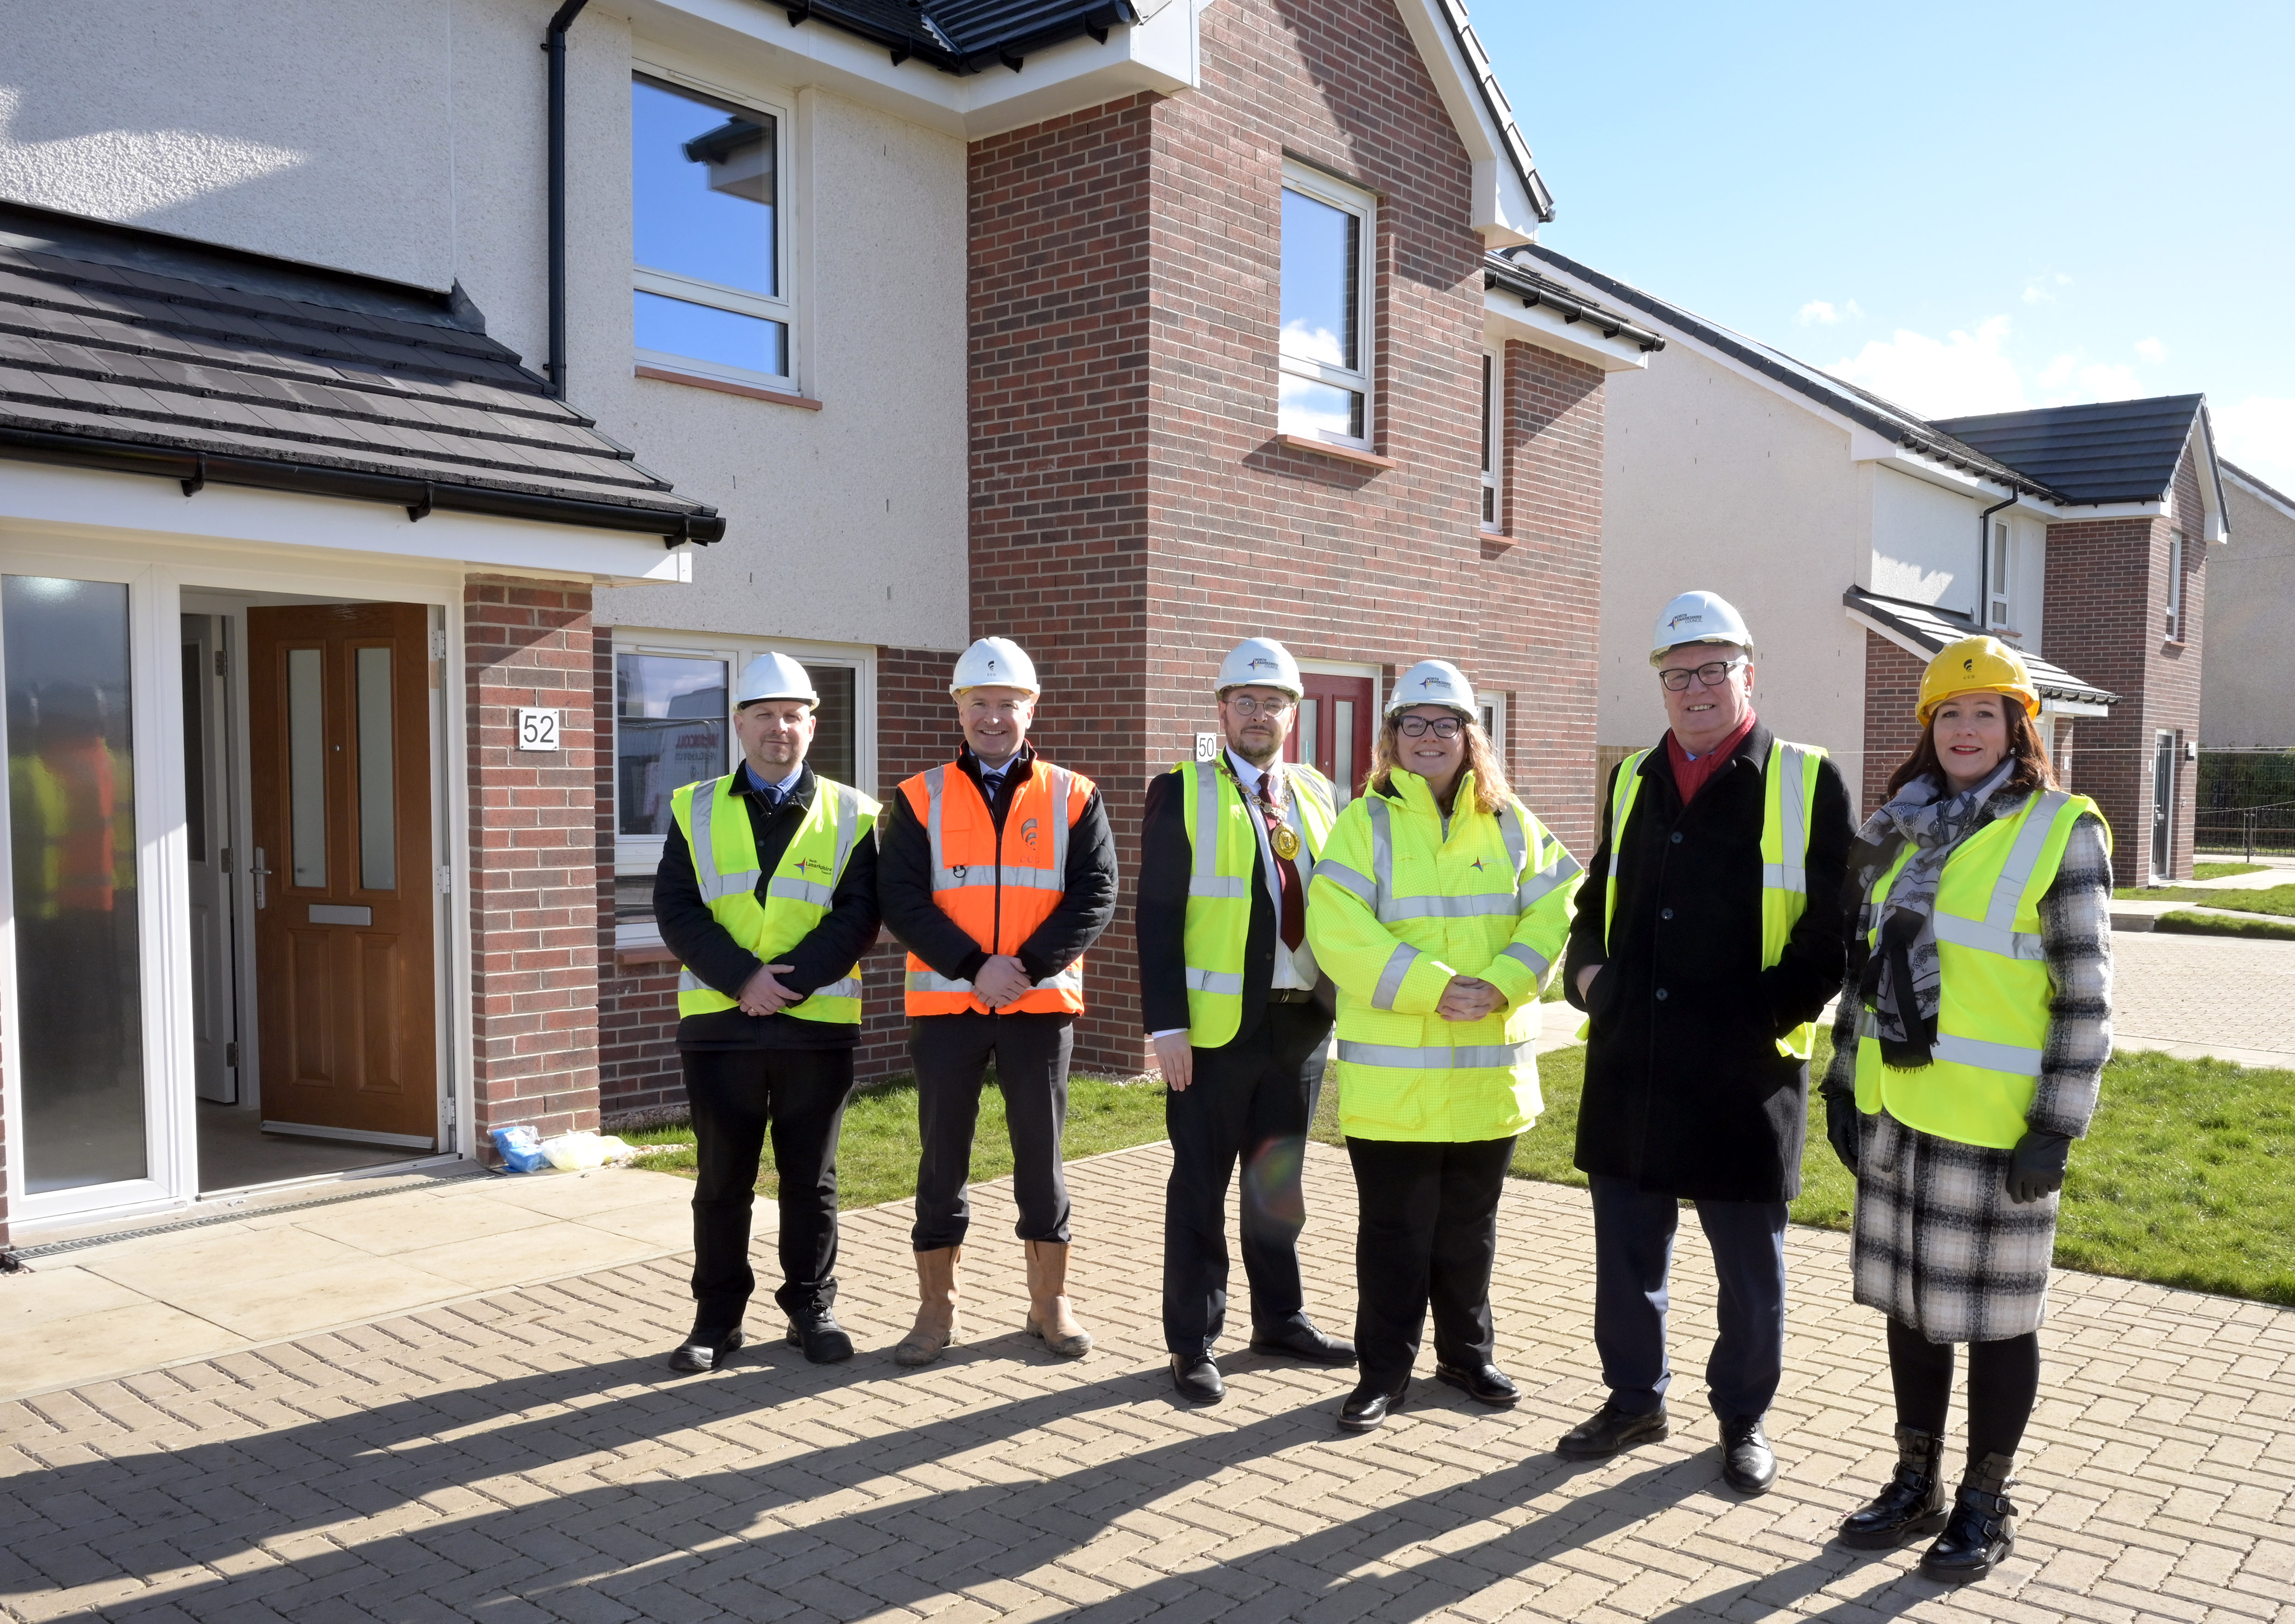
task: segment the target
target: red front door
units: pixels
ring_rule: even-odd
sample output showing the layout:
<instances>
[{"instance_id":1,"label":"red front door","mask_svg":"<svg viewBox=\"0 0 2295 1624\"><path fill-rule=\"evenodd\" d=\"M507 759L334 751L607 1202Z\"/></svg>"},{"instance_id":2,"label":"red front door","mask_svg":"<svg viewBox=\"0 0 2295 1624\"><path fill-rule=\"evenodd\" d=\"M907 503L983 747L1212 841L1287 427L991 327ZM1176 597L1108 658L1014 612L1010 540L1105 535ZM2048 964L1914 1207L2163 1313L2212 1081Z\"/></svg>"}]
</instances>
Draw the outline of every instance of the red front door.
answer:
<instances>
[{"instance_id":1,"label":"red front door","mask_svg":"<svg viewBox=\"0 0 2295 1624\"><path fill-rule=\"evenodd\" d=\"M1304 760L1328 777L1339 790L1342 804L1359 795L1370 769L1374 738L1374 685L1371 678L1304 673L1304 693L1297 722L1286 746L1286 760Z\"/></svg>"}]
</instances>

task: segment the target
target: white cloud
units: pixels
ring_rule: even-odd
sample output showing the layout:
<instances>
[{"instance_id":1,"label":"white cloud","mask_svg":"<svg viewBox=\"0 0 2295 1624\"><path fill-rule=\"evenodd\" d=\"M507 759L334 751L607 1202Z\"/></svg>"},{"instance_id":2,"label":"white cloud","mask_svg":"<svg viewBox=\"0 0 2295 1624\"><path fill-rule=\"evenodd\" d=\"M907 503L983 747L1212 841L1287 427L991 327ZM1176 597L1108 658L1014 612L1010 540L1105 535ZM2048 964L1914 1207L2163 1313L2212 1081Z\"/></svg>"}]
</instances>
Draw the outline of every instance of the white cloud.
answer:
<instances>
[{"instance_id":1,"label":"white cloud","mask_svg":"<svg viewBox=\"0 0 2295 1624\"><path fill-rule=\"evenodd\" d=\"M1899 328L1890 341L1870 340L1857 355L1834 363L1828 371L1923 416L1939 417L2018 410L2030 404L2020 369L2004 349L2012 327L2008 316L1996 315L1980 323L1973 332L1955 330L1943 340Z\"/></svg>"},{"instance_id":2,"label":"white cloud","mask_svg":"<svg viewBox=\"0 0 2295 1624\"><path fill-rule=\"evenodd\" d=\"M1806 304L1801 308L1797 319L1801 325L1834 325L1843 322L1861 319L1864 314L1857 302L1853 298L1839 307L1828 301L1816 300Z\"/></svg>"},{"instance_id":3,"label":"white cloud","mask_svg":"<svg viewBox=\"0 0 2295 1624\"><path fill-rule=\"evenodd\" d=\"M2154 336L2138 341L2134 347L2139 358L2148 363L2158 363L2164 362L2168 352L2163 342Z\"/></svg>"},{"instance_id":4,"label":"white cloud","mask_svg":"<svg viewBox=\"0 0 2295 1624\"><path fill-rule=\"evenodd\" d=\"M2067 274L2058 273L2029 278L2022 295L2023 302L2029 305L2054 302L2058 288L2070 285L2072 279Z\"/></svg>"},{"instance_id":5,"label":"white cloud","mask_svg":"<svg viewBox=\"0 0 2295 1624\"><path fill-rule=\"evenodd\" d=\"M2295 491L2295 398L2250 396L2240 402L2209 406L2210 418L2220 453L2281 491Z\"/></svg>"},{"instance_id":6,"label":"white cloud","mask_svg":"<svg viewBox=\"0 0 2295 1624\"><path fill-rule=\"evenodd\" d=\"M2087 361L2084 351L2059 354L2040 369L2036 380L2042 394L2041 404L2049 406L2097 401L2134 399L2147 392L2134 369L2125 365Z\"/></svg>"}]
</instances>

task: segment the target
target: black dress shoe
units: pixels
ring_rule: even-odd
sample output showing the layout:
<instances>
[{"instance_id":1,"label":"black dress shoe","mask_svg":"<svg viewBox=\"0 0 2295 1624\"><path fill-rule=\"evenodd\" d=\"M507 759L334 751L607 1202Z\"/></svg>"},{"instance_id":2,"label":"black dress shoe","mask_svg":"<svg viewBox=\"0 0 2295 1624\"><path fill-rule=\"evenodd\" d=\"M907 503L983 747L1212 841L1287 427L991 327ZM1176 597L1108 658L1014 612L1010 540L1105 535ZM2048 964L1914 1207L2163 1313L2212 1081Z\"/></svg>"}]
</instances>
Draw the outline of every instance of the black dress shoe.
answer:
<instances>
[{"instance_id":1,"label":"black dress shoe","mask_svg":"<svg viewBox=\"0 0 2295 1624\"><path fill-rule=\"evenodd\" d=\"M1729 1487L1744 1495L1753 1496L1767 1492L1775 1484L1777 1470L1775 1456L1763 1431L1760 1416L1724 1419L1722 1423L1723 1478Z\"/></svg>"},{"instance_id":2,"label":"black dress shoe","mask_svg":"<svg viewBox=\"0 0 2295 1624\"><path fill-rule=\"evenodd\" d=\"M727 1358L745 1344L746 1338L740 1327L694 1329L666 1361L669 1369L682 1374L704 1373L721 1367Z\"/></svg>"},{"instance_id":3,"label":"black dress shoe","mask_svg":"<svg viewBox=\"0 0 2295 1624\"><path fill-rule=\"evenodd\" d=\"M1585 1460L1605 1458L1646 1442L1661 1440L1670 1435L1668 1416L1663 1407L1646 1414L1629 1414L1618 1409L1613 1403L1605 1403L1600 1411L1564 1436L1556 1445L1556 1453L1564 1459Z\"/></svg>"},{"instance_id":4,"label":"black dress shoe","mask_svg":"<svg viewBox=\"0 0 2295 1624\"><path fill-rule=\"evenodd\" d=\"M2015 1506L2005 1497L2012 1461L2010 1457L1993 1454L1966 1469L1945 1528L1918 1564L1921 1576L1945 1584L1965 1584L1986 1577L2013 1551Z\"/></svg>"},{"instance_id":5,"label":"black dress shoe","mask_svg":"<svg viewBox=\"0 0 2295 1624\"><path fill-rule=\"evenodd\" d=\"M1224 1396L1224 1383L1214 1359L1208 1354L1193 1356L1172 1354L1170 1362L1173 1383L1178 1391L1191 1403L1205 1405L1219 1402Z\"/></svg>"},{"instance_id":6,"label":"black dress shoe","mask_svg":"<svg viewBox=\"0 0 2295 1624\"><path fill-rule=\"evenodd\" d=\"M1353 1343L1329 1336L1308 1322L1290 1325L1279 1331L1254 1332L1249 1345L1253 1352L1297 1359L1330 1367L1352 1367L1358 1360Z\"/></svg>"},{"instance_id":7,"label":"black dress shoe","mask_svg":"<svg viewBox=\"0 0 2295 1624\"><path fill-rule=\"evenodd\" d=\"M1867 1506L1846 1518L1838 1534L1840 1544L1852 1549L1891 1550L1916 1538L1936 1535L1946 1525L1947 1514L1941 1475L1943 1440L1939 1435L1900 1425L1895 1430L1899 1453L1895 1474Z\"/></svg>"},{"instance_id":8,"label":"black dress shoe","mask_svg":"<svg viewBox=\"0 0 2295 1624\"><path fill-rule=\"evenodd\" d=\"M1364 1432L1380 1426L1390 1415L1402 1408L1409 1381L1407 1375L1397 1384L1390 1388L1382 1383L1366 1382L1359 1385L1344 1403L1337 1424L1344 1430Z\"/></svg>"},{"instance_id":9,"label":"black dress shoe","mask_svg":"<svg viewBox=\"0 0 2295 1624\"><path fill-rule=\"evenodd\" d=\"M823 1310L813 1315L789 1319L785 1340L789 1345L801 1347L807 1360L815 1365L846 1361L853 1356L854 1348L849 1335L837 1322L830 1310Z\"/></svg>"},{"instance_id":10,"label":"black dress shoe","mask_svg":"<svg viewBox=\"0 0 2295 1624\"><path fill-rule=\"evenodd\" d=\"M1437 1362L1435 1373L1437 1380L1463 1391L1480 1403L1497 1408L1509 1408L1519 1402L1520 1393L1515 1384L1495 1364L1484 1363L1473 1367L1458 1367Z\"/></svg>"}]
</instances>

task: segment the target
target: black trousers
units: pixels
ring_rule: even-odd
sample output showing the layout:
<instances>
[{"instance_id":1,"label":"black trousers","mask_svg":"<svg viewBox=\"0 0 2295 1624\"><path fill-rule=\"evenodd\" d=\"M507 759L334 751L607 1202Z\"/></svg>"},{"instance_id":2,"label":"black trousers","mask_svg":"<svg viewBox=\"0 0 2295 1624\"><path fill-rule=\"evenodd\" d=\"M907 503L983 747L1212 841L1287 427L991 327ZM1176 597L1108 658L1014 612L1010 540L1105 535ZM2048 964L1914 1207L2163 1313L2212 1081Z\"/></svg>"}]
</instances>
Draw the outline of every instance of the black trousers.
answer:
<instances>
[{"instance_id":1,"label":"black trousers","mask_svg":"<svg viewBox=\"0 0 2295 1624\"><path fill-rule=\"evenodd\" d=\"M1662 1408L1670 1377L1666 1345L1670 1268L1680 1208L1676 1196L1644 1192L1631 1180L1606 1175L1590 1177L1597 1251L1595 1336L1612 1402L1628 1414L1650 1414ZM1788 1210L1784 1203L1700 1201L1695 1204L1717 1271L1719 1334L1705 1369L1709 1400L1715 1412L1725 1419L1763 1415L1774 1398L1782 1377L1785 1290L1784 1238Z\"/></svg>"},{"instance_id":2,"label":"black trousers","mask_svg":"<svg viewBox=\"0 0 2295 1624\"><path fill-rule=\"evenodd\" d=\"M1990 1453L2013 1457L2035 1408L2040 1371L2038 1336L2035 1331L2010 1338L1968 1343L1968 1463L1973 1467ZM1942 1436L1947 1425L1956 1359L1954 1344L1929 1342L1919 1333L1891 1318L1887 1325L1887 1339L1899 1424Z\"/></svg>"},{"instance_id":3,"label":"black trousers","mask_svg":"<svg viewBox=\"0 0 2295 1624\"><path fill-rule=\"evenodd\" d=\"M911 1019L911 1054L918 1082L921 1154L911 1242L918 1252L962 1245L970 1214L965 1192L984 1071L992 1060L1004 1100L1019 1218L1015 1232L1021 1239L1067 1243L1070 1207L1062 1169L1062 1145L1074 1017L1064 1013L985 1014L969 1012Z\"/></svg>"},{"instance_id":4,"label":"black trousers","mask_svg":"<svg viewBox=\"0 0 2295 1624\"><path fill-rule=\"evenodd\" d=\"M1359 1192L1357 1347L1362 1383L1399 1387L1410 1373L1431 1305L1438 1359L1444 1364L1473 1367L1490 1361L1495 1346L1489 1293L1496 1251L1496 1216L1515 1138L1459 1143L1389 1141L1350 1138L1346 1142Z\"/></svg>"},{"instance_id":5,"label":"black trousers","mask_svg":"<svg viewBox=\"0 0 2295 1624\"><path fill-rule=\"evenodd\" d=\"M770 1128L779 1182L778 1253L783 1280L774 1299L794 1318L829 1310L837 1295L837 1213L836 1154L843 1114L853 1085L853 1049L849 1049L684 1050L680 1055L696 1138L698 1179L693 1200L696 1261L692 1282L697 1327L713 1329L739 1326L755 1286L748 1255L754 1193L764 1138Z\"/></svg>"},{"instance_id":6,"label":"black trousers","mask_svg":"<svg viewBox=\"0 0 2295 1624\"><path fill-rule=\"evenodd\" d=\"M1229 1267L1225 1229L1226 1193L1239 1160L1242 1167L1240 1237L1254 1331L1278 1332L1304 1321L1303 1288L1295 1246L1304 1221L1302 1176L1305 1138L1320 1077L1323 1043L1334 1023L1319 1004L1269 1002L1254 1028L1220 1048L1195 1049L1192 1084L1167 1096L1166 1119L1174 1160L1167 1188L1162 1318L1168 1351L1190 1358L1209 1353L1224 1327Z\"/></svg>"}]
</instances>

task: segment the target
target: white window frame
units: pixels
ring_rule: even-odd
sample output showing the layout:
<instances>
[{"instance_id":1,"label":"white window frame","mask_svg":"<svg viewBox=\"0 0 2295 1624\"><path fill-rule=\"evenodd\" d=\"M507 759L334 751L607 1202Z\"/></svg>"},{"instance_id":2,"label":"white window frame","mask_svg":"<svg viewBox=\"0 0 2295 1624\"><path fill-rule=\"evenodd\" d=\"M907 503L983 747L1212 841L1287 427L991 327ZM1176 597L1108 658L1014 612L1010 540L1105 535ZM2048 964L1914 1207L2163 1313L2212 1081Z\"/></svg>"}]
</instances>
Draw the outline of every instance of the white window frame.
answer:
<instances>
[{"instance_id":1,"label":"white window frame","mask_svg":"<svg viewBox=\"0 0 2295 1624\"><path fill-rule=\"evenodd\" d=\"M1490 740L1493 752L1501 764L1506 763L1507 698L1503 691L1477 691L1476 699L1480 720Z\"/></svg>"},{"instance_id":2,"label":"white window frame","mask_svg":"<svg viewBox=\"0 0 2295 1624\"><path fill-rule=\"evenodd\" d=\"M1377 200L1370 194L1307 166L1287 159L1283 164L1281 186L1356 216L1360 222L1357 274L1355 353L1364 364L1354 371L1282 354L1280 342L1281 312L1279 249L1276 318L1278 331L1278 371L1360 394L1363 404L1363 434L1357 438L1324 430L1303 437L1365 451L1372 450L1376 437L1374 380L1376 371L1373 304L1376 283Z\"/></svg>"},{"instance_id":3,"label":"white window frame","mask_svg":"<svg viewBox=\"0 0 2295 1624\"><path fill-rule=\"evenodd\" d=\"M877 673L875 648L778 638L755 639L709 633L617 626L612 629L613 674L610 709L613 733L608 743L612 763L612 826L615 831L615 870L617 877L648 877L657 869L666 836L625 836L619 831L619 720L618 658L624 654L715 657L726 660L729 694L747 661L767 651L780 652L809 665L841 665L854 670L855 721L854 771L860 790L873 796L877 775ZM736 748L729 720L725 771L731 771Z\"/></svg>"},{"instance_id":4,"label":"white window frame","mask_svg":"<svg viewBox=\"0 0 2295 1624\"><path fill-rule=\"evenodd\" d=\"M1985 624L1989 631L2013 631L2015 534L2007 521L1995 519L1992 523L1986 562L1985 600Z\"/></svg>"},{"instance_id":5,"label":"white window frame","mask_svg":"<svg viewBox=\"0 0 2295 1624\"><path fill-rule=\"evenodd\" d=\"M1488 534L1503 534L1506 518L1503 486L1506 454L1504 433L1506 379L1503 353L1487 348L1482 351L1483 438L1480 529Z\"/></svg>"},{"instance_id":6,"label":"white window frame","mask_svg":"<svg viewBox=\"0 0 2295 1624\"><path fill-rule=\"evenodd\" d=\"M2171 530L2168 551L2165 624L2165 640L2170 641L2184 641L2183 613L2184 604L2183 579L2187 540L2182 530Z\"/></svg>"},{"instance_id":7,"label":"white window frame","mask_svg":"<svg viewBox=\"0 0 2295 1624\"><path fill-rule=\"evenodd\" d=\"M774 120L775 178L773 282L780 295L766 296L636 264L633 242L633 290L780 322L785 371L775 374L633 345L638 364L792 393L798 393L797 312L789 293L796 261L792 251L794 168L791 154L796 125L793 108L750 91L734 89L637 55L631 65L633 81L641 78L736 106Z\"/></svg>"}]
</instances>

